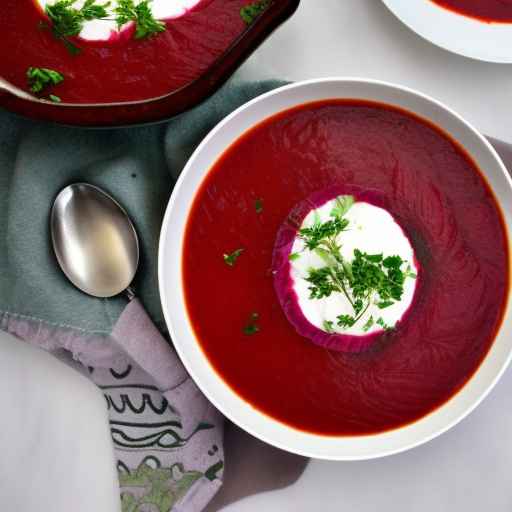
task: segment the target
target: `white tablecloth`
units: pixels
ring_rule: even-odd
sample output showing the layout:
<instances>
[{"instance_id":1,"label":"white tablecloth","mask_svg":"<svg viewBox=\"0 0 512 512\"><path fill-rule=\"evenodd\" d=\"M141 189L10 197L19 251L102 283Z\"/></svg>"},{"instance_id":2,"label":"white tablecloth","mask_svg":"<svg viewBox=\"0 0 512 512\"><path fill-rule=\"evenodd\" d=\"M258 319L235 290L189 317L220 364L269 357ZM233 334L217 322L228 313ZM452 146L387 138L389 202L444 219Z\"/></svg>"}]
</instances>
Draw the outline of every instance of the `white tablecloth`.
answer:
<instances>
[{"instance_id":1,"label":"white tablecloth","mask_svg":"<svg viewBox=\"0 0 512 512\"><path fill-rule=\"evenodd\" d=\"M118 506L118 494L104 401L92 384L40 351L23 345L0 333L0 401L2 405L0 435L0 509L21 512L114 512ZM434 96L452 107L487 134L512 142L512 67L478 62L451 54L428 44L399 23L379 0L304 0L297 14L254 54L238 73L239 77L249 79L280 77L294 80L333 75L370 77L407 85ZM227 507L224 512L298 512L323 511L373 512L377 509L404 512L482 511L505 512L512 510L512 370L509 370L495 390L472 415L448 433L421 447L407 453L375 461L348 463L312 461L299 481L288 489L252 497Z\"/></svg>"}]
</instances>

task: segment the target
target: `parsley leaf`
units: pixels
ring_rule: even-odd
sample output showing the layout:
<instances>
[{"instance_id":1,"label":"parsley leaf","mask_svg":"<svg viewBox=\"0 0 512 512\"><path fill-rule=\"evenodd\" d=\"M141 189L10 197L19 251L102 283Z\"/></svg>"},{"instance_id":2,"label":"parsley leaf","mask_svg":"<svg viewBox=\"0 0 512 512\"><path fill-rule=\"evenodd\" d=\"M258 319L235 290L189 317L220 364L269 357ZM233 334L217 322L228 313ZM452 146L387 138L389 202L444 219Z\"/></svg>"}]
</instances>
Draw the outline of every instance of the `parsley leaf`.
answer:
<instances>
[{"instance_id":1,"label":"parsley leaf","mask_svg":"<svg viewBox=\"0 0 512 512\"><path fill-rule=\"evenodd\" d=\"M252 24L255 20L257 18L269 7L273 0L257 0L241 8L240 15L244 22L248 25Z\"/></svg>"},{"instance_id":2,"label":"parsley leaf","mask_svg":"<svg viewBox=\"0 0 512 512\"><path fill-rule=\"evenodd\" d=\"M323 325L324 330L328 333L333 333L334 331L334 321L324 320Z\"/></svg>"},{"instance_id":3,"label":"parsley leaf","mask_svg":"<svg viewBox=\"0 0 512 512\"><path fill-rule=\"evenodd\" d=\"M142 0L137 3L133 0L118 0L118 4L114 10L116 17L116 21L119 28L123 25L131 21L135 22L136 28L134 39L140 39L146 38L166 30L165 23L155 19L149 5L151 0Z\"/></svg>"},{"instance_id":4,"label":"parsley leaf","mask_svg":"<svg viewBox=\"0 0 512 512\"><path fill-rule=\"evenodd\" d=\"M380 254L372 254L374 255L365 254L365 258L369 261L373 263L380 263L383 259L383 255L382 253Z\"/></svg>"},{"instance_id":5,"label":"parsley leaf","mask_svg":"<svg viewBox=\"0 0 512 512\"><path fill-rule=\"evenodd\" d=\"M400 256L389 256L383 260L383 263L384 267L392 269L393 268L400 268L403 262L404 263Z\"/></svg>"},{"instance_id":6,"label":"parsley leaf","mask_svg":"<svg viewBox=\"0 0 512 512\"><path fill-rule=\"evenodd\" d=\"M380 318L375 322L385 330L388 331L393 330L394 327L389 325L386 323L385 322L382 317L378 317Z\"/></svg>"},{"instance_id":7,"label":"parsley leaf","mask_svg":"<svg viewBox=\"0 0 512 512\"><path fill-rule=\"evenodd\" d=\"M86 0L80 10L83 20L90 21L90 20L106 18L108 14L106 9L109 7L111 2L109 1L103 4L95 4L96 0Z\"/></svg>"},{"instance_id":8,"label":"parsley leaf","mask_svg":"<svg viewBox=\"0 0 512 512\"><path fill-rule=\"evenodd\" d=\"M256 213L260 214L261 213L263 212L263 201L261 198L257 198L254 204Z\"/></svg>"},{"instance_id":9,"label":"parsley leaf","mask_svg":"<svg viewBox=\"0 0 512 512\"><path fill-rule=\"evenodd\" d=\"M334 207L331 211L330 216L333 217L343 217L348 211L355 202L354 197L349 195L343 195L345 196L340 196L336 198Z\"/></svg>"},{"instance_id":10,"label":"parsley leaf","mask_svg":"<svg viewBox=\"0 0 512 512\"><path fill-rule=\"evenodd\" d=\"M370 328L375 324L373 316L370 316L369 318L362 328L363 330L363 332L368 332Z\"/></svg>"},{"instance_id":11,"label":"parsley leaf","mask_svg":"<svg viewBox=\"0 0 512 512\"><path fill-rule=\"evenodd\" d=\"M229 266L234 266L237 260L244 250L243 248L239 248L229 254L224 254L223 257L225 263Z\"/></svg>"},{"instance_id":12,"label":"parsley leaf","mask_svg":"<svg viewBox=\"0 0 512 512\"><path fill-rule=\"evenodd\" d=\"M260 332L260 328L258 324L257 323L259 319L259 315L257 312L253 312L250 316L248 323L244 326L243 331L244 335L250 336Z\"/></svg>"},{"instance_id":13,"label":"parsley leaf","mask_svg":"<svg viewBox=\"0 0 512 512\"><path fill-rule=\"evenodd\" d=\"M37 94L43 91L47 87L59 84L64 80L64 76L57 71L45 68L29 67L26 73L30 91Z\"/></svg>"},{"instance_id":14,"label":"parsley leaf","mask_svg":"<svg viewBox=\"0 0 512 512\"><path fill-rule=\"evenodd\" d=\"M332 278L331 268L327 267L323 267L318 269L310 268L306 280L313 285L309 287L310 294L309 299L319 299L330 296L334 292L338 290L335 283Z\"/></svg>"},{"instance_id":15,"label":"parsley leaf","mask_svg":"<svg viewBox=\"0 0 512 512\"><path fill-rule=\"evenodd\" d=\"M360 299L355 299L354 302L353 307L356 314L358 314L363 310L364 306L363 301Z\"/></svg>"},{"instance_id":16,"label":"parsley leaf","mask_svg":"<svg viewBox=\"0 0 512 512\"><path fill-rule=\"evenodd\" d=\"M323 223L316 223L309 227L303 228L299 231L299 235L305 243L306 247L310 250L313 250L322 245L330 246L329 242L333 243L332 239L346 229L349 224L347 219L338 217Z\"/></svg>"},{"instance_id":17,"label":"parsley leaf","mask_svg":"<svg viewBox=\"0 0 512 512\"><path fill-rule=\"evenodd\" d=\"M300 258L300 254L298 253L290 253L288 258L290 262L291 261L295 261L299 259Z\"/></svg>"},{"instance_id":18,"label":"parsley leaf","mask_svg":"<svg viewBox=\"0 0 512 512\"><path fill-rule=\"evenodd\" d=\"M258 333L260 329L259 329L258 325L254 324L249 324L244 327L243 331L245 335L250 336L255 334Z\"/></svg>"},{"instance_id":19,"label":"parsley leaf","mask_svg":"<svg viewBox=\"0 0 512 512\"><path fill-rule=\"evenodd\" d=\"M345 315L340 315L336 317L337 319L337 325L344 328L352 327L355 323L355 318L350 315L344 314Z\"/></svg>"},{"instance_id":20,"label":"parsley leaf","mask_svg":"<svg viewBox=\"0 0 512 512\"><path fill-rule=\"evenodd\" d=\"M97 0L86 0L80 9L75 7L77 0L59 0L53 4L47 4L45 7L45 12L51 22L52 31L55 37L61 39L71 53L75 54L80 52L80 48L71 42L68 38L78 36L82 29L85 21L89 21L95 19L102 19L108 16L107 8L110 6L110 1L102 4L95 1Z\"/></svg>"}]
</instances>

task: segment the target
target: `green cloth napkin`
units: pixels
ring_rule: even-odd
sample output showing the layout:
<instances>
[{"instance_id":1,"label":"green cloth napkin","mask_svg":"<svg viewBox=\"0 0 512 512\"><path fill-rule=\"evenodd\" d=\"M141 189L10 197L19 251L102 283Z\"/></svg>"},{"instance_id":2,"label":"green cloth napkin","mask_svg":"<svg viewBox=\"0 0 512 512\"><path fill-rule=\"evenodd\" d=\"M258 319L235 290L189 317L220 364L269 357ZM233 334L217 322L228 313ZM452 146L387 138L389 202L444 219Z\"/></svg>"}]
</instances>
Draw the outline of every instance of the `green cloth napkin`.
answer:
<instances>
[{"instance_id":1,"label":"green cloth napkin","mask_svg":"<svg viewBox=\"0 0 512 512\"><path fill-rule=\"evenodd\" d=\"M275 80L256 83L229 83L213 96L193 110L181 115L166 123L143 127L105 130L79 129L35 122L17 117L7 112L0 112L0 323L15 319L42 322L50 327L64 327L95 334L109 334L126 304L125 298L96 299L83 294L72 286L59 269L51 248L49 230L49 214L52 203L59 190L71 182L86 181L102 187L120 201L134 221L141 243L141 264L134 283L137 293L159 328L165 330L159 298L157 275L157 249L162 218L175 181L187 160L202 138L224 117L246 101L279 85Z\"/></svg>"}]
</instances>

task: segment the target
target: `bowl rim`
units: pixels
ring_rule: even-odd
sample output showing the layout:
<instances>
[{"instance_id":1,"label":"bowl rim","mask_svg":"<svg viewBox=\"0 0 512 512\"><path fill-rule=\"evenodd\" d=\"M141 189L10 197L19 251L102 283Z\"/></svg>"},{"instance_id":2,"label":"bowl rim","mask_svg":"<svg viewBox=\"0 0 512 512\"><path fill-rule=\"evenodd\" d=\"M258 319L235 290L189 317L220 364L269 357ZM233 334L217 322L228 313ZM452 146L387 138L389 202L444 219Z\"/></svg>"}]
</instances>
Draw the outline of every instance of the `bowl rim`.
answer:
<instances>
[{"instance_id":1,"label":"bowl rim","mask_svg":"<svg viewBox=\"0 0 512 512\"><path fill-rule=\"evenodd\" d=\"M411 6L411 1L407 0L407 4L402 0L381 0L387 9L405 26L427 42L437 47L453 54L477 61L501 64L508 64L512 62L512 57L509 52L501 49L509 46L501 44L510 39L510 35L512 31L512 23L508 22L486 21L442 6L433 2L416 1L415 5ZM446 27L450 27L451 32L442 32ZM473 46L467 44L467 40L472 41Z\"/></svg>"},{"instance_id":2,"label":"bowl rim","mask_svg":"<svg viewBox=\"0 0 512 512\"><path fill-rule=\"evenodd\" d=\"M395 448L383 447L375 452L351 455L320 453L314 449L294 446L280 438L272 438L249 425L236 410L230 410L214 396L187 356L184 348L179 341L180 337L175 327L168 301L164 279L164 256L171 218L176 207L176 203L187 177L197 158L219 132L243 111L276 95L295 89L328 83L343 84L350 83L389 88L396 92L415 96L440 109L453 118L474 136L483 146L503 175L508 184L508 192L512 193L512 179L496 150L480 132L461 116L442 102L412 88L380 80L357 77L339 77L335 76L305 80L284 85L255 97L242 105L220 121L202 140L189 158L176 182L166 209L160 233L158 256L158 278L160 298L165 320L176 350L186 369L199 388L213 405L226 417L250 434L263 441L284 450L304 456L326 460L349 461L374 459L400 453L424 444L449 430L470 414L488 395L502 376L512 359L512 346L505 358L500 362L499 369L483 391L450 421L434 429L427 435ZM491 351L502 331L505 320L511 313L511 288L509 282L509 292L503 308L503 316L491 348L468 381L444 403L426 415L410 423L386 432L360 436L328 436L302 431L286 424L257 409L237 393L217 371L207 357L195 335L183 299L183 307L188 326L196 344L214 379L231 394L251 409L252 413L264 418L264 422L276 425L306 442L310 439L328 439L333 445L338 441L349 439L356 440L368 440L405 431L430 417L439 410L443 409L457 397L480 372ZM505 210L497 197L494 199L502 212L508 237L509 255L509 278L512 270L511 230L505 218ZM203 182L211 167L203 169L199 186ZM269 116L264 116L250 127L256 126ZM240 134L224 147L224 151L240 136ZM294 107L285 106L275 112L284 111ZM423 114L412 112L420 118L427 118ZM297 105L316 100L297 101ZM185 214L187 219L190 211L190 203ZM393 104L377 99L374 101L386 104ZM181 277L181 256L179 262L179 273ZM183 287L181 282L178 289L182 293ZM482 176L488 181L487 176L482 170ZM407 110L404 106L397 104L399 108ZM494 195L494 188L488 183L490 187ZM194 197L198 190L197 186L194 191ZM448 133L441 125L443 132ZM250 128L245 128L243 134Z\"/></svg>"}]
</instances>

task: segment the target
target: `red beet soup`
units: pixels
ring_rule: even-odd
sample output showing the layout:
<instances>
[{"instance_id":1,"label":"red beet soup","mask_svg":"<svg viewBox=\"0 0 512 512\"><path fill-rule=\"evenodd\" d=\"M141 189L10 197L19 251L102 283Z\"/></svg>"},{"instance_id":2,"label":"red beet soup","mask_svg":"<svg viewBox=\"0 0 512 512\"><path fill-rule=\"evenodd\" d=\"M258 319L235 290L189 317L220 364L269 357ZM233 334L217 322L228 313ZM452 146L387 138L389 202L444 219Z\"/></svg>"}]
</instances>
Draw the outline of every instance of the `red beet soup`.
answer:
<instances>
[{"instance_id":1,"label":"red beet soup","mask_svg":"<svg viewBox=\"0 0 512 512\"><path fill-rule=\"evenodd\" d=\"M252 128L229 147L207 175L196 196L190 212L184 240L183 279L187 308L199 343L216 371L239 395L262 412L297 429L325 435L366 435L397 428L423 417L453 396L476 371L492 344L501 322L508 292L509 274L508 243L502 216L489 186L464 150L437 127L409 113L390 106L354 100L331 100L306 104L278 114ZM383 333L367 350L355 354L329 351L300 336L287 320L274 291L271 265L275 236L292 208L313 193L333 186L351 186L374 191L385 198L390 212L406 231L422 270L416 298L406 320L395 330Z\"/></svg>"},{"instance_id":2,"label":"red beet soup","mask_svg":"<svg viewBox=\"0 0 512 512\"><path fill-rule=\"evenodd\" d=\"M485 22L493 22L512 23L512 0L431 0L436 4L460 14L475 18Z\"/></svg>"},{"instance_id":3,"label":"red beet soup","mask_svg":"<svg viewBox=\"0 0 512 512\"><path fill-rule=\"evenodd\" d=\"M143 39L135 39L133 27L125 30L119 35L103 41L96 41L73 37L68 39L80 50L76 55L61 39L54 36L48 19L35 0L1 0L0 5L0 31L2 35L2 44L0 50L0 76L28 91L27 70L31 67L45 68L57 71L64 76L64 81L46 90L66 102L89 103L119 102L154 98L171 92L189 83L200 76L228 48L247 26L241 16L241 8L251 2L247 0L202 0L191 10L179 18L164 20L166 30Z\"/></svg>"}]
</instances>

